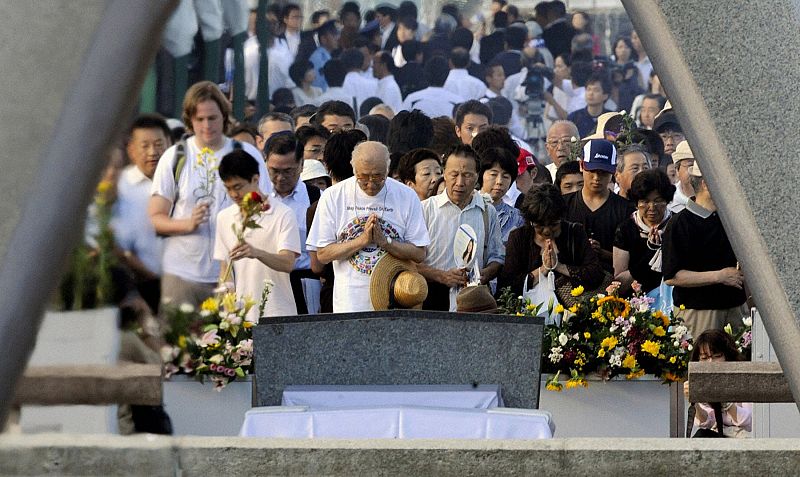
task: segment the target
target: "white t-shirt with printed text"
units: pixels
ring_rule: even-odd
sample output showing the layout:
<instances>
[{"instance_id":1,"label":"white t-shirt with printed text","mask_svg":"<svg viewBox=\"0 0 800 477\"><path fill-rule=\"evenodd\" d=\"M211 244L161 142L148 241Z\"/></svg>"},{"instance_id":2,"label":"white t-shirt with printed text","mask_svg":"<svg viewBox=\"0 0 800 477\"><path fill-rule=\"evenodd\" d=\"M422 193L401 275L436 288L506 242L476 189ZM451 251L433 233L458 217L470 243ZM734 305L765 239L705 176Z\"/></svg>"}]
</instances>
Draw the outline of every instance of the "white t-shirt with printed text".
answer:
<instances>
[{"instance_id":1,"label":"white t-shirt with printed text","mask_svg":"<svg viewBox=\"0 0 800 477\"><path fill-rule=\"evenodd\" d=\"M377 215L384 235L400 242L412 243L416 246L427 246L430 241L419 200L412 189L391 178L386 179L383 189L374 197L362 192L354 176L327 189L321 197L307 240L308 250L319 250L331 244L349 241L361 235L365 223L372 212ZM333 312L373 311L369 291L370 276L376 263L387 251L371 244L345 260L333 261L335 276L333 295Z\"/></svg>"}]
</instances>

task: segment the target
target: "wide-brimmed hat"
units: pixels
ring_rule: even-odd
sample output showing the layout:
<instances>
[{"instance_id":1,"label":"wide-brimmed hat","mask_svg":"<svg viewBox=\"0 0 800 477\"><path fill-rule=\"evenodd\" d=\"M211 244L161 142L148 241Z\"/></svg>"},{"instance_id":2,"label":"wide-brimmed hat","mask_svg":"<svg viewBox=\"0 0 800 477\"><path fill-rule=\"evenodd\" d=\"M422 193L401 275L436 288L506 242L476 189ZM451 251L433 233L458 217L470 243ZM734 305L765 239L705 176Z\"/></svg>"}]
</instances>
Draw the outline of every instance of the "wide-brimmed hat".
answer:
<instances>
[{"instance_id":1,"label":"wide-brimmed hat","mask_svg":"<svg viewBox=\"0 0 800 477\"><path fill-rule=\"evenodd\" d=\"M497 304L487 285L474 285L463 288L458 294L456 300L457 312L470 313L486 313L493 314L499 312Z\"/></svg>"},{"instance_id":2,"label":"wide-brimmed hat","mask_svg":"<svg viewBox=\"0 0 800 477\"><path fill-rule=\"evenodd\" d=\"M376 263L371 275L370 280L370 299L375 310L382 310L402 308L420 308L428 293L427 283L424 277L418 273L414 262L401 260L387 253Z\"/></svg>"}]
</instances>

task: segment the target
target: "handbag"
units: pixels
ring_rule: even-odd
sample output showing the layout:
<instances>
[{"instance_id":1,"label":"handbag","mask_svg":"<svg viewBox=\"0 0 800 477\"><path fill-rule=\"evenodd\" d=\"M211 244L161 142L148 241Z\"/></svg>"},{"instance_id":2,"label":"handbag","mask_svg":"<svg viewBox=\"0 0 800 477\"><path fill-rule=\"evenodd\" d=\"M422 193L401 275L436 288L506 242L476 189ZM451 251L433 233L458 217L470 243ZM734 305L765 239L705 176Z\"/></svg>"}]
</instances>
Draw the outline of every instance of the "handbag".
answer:
<instances>
[{"instance_id":1,"label":"handbag","mask_svg":"<svg viewBox=\"0 0 800 477\"><path fill-rule=\"evenodd\" d=\"M568 308L578 303L578 297L574 297L571 293L574 287L571 280L567 276L560 275L555 281L555 293L563 307ZM604 275L598 286L591 290L587 289L584 291L584 295L592 296L600 293L604 293L606 289L613 281L613 275L604 270ZM570 223L569 232L569 245L571 256L574 260L575 254L575 238L574 229L575 223Z\"/></svg>"}]
</instances>

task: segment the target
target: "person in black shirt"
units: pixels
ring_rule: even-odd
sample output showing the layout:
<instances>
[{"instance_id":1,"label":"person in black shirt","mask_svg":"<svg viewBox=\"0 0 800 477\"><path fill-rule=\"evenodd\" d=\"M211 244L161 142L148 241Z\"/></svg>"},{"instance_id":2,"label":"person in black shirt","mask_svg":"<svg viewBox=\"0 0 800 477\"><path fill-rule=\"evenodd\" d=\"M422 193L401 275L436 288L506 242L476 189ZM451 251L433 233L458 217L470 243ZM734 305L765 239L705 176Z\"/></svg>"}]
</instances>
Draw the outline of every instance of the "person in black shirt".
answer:
<instances>
[{"instance_id":1,"label":"person in black shirt","mask_svg":"<svg viewBox=\"0 0 800 477\"><path fill-rule=\"evenodd\" d=\"M620 292L627 293L634 280L641 284L642 291L648 293L661 286L661 237L671 215L666 205L672 200L675 189L665 172L659 169L651 169L637 174L632 182L629 192L629 198L637 207L636 211L617 228L613 251L614 273L617 280L621 283Z\"/></svg>"},{"instance_id":2,"label":"person in black shirt","mask_svg":"<svg viewBox=\"0 0 800 477\"><path fill-rule=\"evenodd\" d=\"M666 284L674 286L673 299L676 314L680 313L693 337L708 329L722 329L728 322L734 326L742 324L742 306L746 300L744 289L744 277L726 234L716 208L698 164L690 167L690 178L697 197L688 201L686 208L671 219L664 232L662 249L663 257L662 269Z\"/></svg>"},{"instance_id":3,"label":"person in black shirt","mask_svg":"<svg viewBox=\"0 0 800 477\"><path fill-rule=\"evenodd\" d=\"M617 227L633 213L633 206L626 200L611 192L609 185L613 174L616 170L617 154L615 146L609 140L595 139L587 142L583 150L583 159L581 160L584 182L582 190L565 196L567 207L566 220L583 224L593 248L599 257L604 269L613 274L612 248Z\"/></svg>"}]
</instances>

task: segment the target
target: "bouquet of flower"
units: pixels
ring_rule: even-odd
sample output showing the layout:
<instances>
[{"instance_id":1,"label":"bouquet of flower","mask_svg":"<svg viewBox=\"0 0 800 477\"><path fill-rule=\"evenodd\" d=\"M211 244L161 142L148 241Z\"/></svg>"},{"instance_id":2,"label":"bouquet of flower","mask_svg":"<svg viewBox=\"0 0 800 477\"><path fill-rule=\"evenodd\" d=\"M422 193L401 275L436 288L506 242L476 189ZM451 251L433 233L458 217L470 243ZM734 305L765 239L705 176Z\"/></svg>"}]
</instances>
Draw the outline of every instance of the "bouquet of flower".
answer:
<instances>
[{"instance_id":1,"label":"bouquet of flower","mask_svg":"<svg viewBox=\"0 0 800 477\"><path fill-rule=\"evenodd\" d=\"M243 198L239 206L242 219L240 226L233 222L232 228L239 244L243 243L246 230L261 228L257 222L258 218L262 212L268 210L269 205L258 192L249 192ZM232 270L233 262L229 260L226 270L222 280L223 283L227 281Z\"/></svg>"},{"instance_id":2,"label":"bouquet of flower","mask_svg":"<svg viewBox=\"0 0 800 477\"><path fill-rule=\"evenodd\" d=\"M631 300L619 297L617 291L620 283L614 282L606 289L607 295L585 296L582 286L573 290L572 295L578 297L578 303L568 309L556 304L554 312L562 314L561 325L547 325L545 329L543 365L544 371L555 374L547 383L547 390L560 391L563 387L559 379L562 372L569 377L566 384L567 389L581 386L588 387L585 374L594 372L606 380L622 374L629 379L635 379L647 374L659 375L665 382L679 381L685 378L689 356L692 347L690 335L681 318L671 313L669 317L661 311L651 309L652 300L640 293L640 288Z\"/></svg>"},{"instance_id":3,"label":"bouquet of flower","mask_svg":"<svg viewBox=\"0 0 800 477\"><path fill-rule=\"evenodd\" d=\"M238 378L242 378L253 371L253 352L252 329L258 323L247 316L249 311L257 303L249 297L240 297L233 293L226 293L205 299L198 313L191 305L184 304L178 307L169 307L166 312L169 323L169 329L165 337L168 344L162 351L162 357L166 363L166 376L181 373L193 376L202 383L208 377L214 384L215 390L220 391L230 382ZM265 281L259 309L263 310L273 285L271 281Z\"/></svg>"},{"instance_id":4,"label":"bouquet of flower","mask_svg":"<svg viewBox=\"0 0 800 477\"><path fill-rule=\"evenodd\" d=\"M725 325L724 330L733 338L738 350L747 362L751 359L752 351L752 317L745 317L743 320L743 326L740 327L734 332L730 324Z\"/></svg>"},{"instance_id":5,"label":"bouquet of flower","mask_svg":"<svg viewBox=\"0 0 800 477\"><path fill-rule=\"evenodd\" d=\"M215 185L217 180L219 167L218 160L213 150L207 147L203 147L199 153L196 162L196 170L199 175L200 181L193 192L195 197L199 201L203 201L209 204L214 202L215 196Z\"/></svg>"},{"instance_id":6,"label":"bouquet of flower","mask_svg":"<svg viewBox=\"0 0 800 477\"><path fill-rule=\"evenodd\" d=\"M64 309L77 310L99 307L111 303L114 297L114 284L112 278L112 269L118 262L114 255L115 239L111 224L113 206L116 200L116 188L114 183L108 180L102 180L97 186L95 196L89 208L89 213L86 240L75 249L71 257L69 270L63 279L60 288L60 299Z\"/></svg>"}]
</instances>

